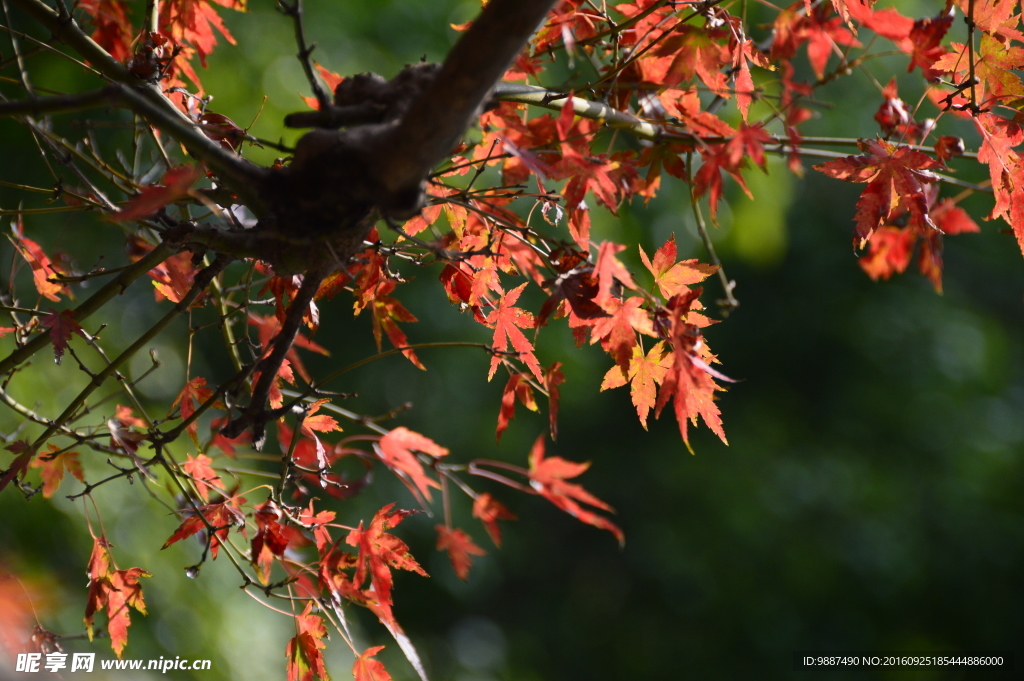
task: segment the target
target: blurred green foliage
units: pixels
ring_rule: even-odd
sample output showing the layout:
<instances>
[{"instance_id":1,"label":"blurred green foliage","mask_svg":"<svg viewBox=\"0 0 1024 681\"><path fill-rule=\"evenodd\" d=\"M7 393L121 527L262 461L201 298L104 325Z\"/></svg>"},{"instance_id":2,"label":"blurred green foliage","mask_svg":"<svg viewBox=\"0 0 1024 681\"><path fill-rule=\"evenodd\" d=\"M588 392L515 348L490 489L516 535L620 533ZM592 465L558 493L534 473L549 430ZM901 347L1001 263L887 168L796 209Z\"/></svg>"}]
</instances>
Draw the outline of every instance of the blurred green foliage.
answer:
<instances>
[{"instance_id":1,"label":"blurred green foliage","mask_svg":"<svg viewBox=\"0 0 1024 681\"><path fill-rule=\"evenodd\" d=\"M791 678L794 650L906 651L1010 650L1023 639L1020 568L1024 555L1024 265L1012 238L986 222L980 234L947 239L944 296L914 273L875 285L859 270L849 247L857 189L810 172L800 181L772 162L770 175L747 171L754 202L733 190L715 235L743 306L706 334L727 374L739 380L720 401L731 445L727 448L702 429L689 456L670 417L641 430L624 391L597 392L608 359L592 349L577 350L557 323L541 331L541 360L566 362L560 437L547 452L594 464L581 482L617 508L627 547L539 500L494 489L520 518L505 525L505 549L492 547L460 499L454 519L489 550L462 584L433 544L435 518L413 517L400 530L432 577L397 576L396 612L436 679L516 679ZM143 582L150 616L133 615L127 657L210 657L214 670L194 673L196 679L282 679L292 624L238 591L239 576L223 558L188 580L181 569L196 562L201 549L193 539L159 551L178 521L137 483L102 486L93 496L120 567L143 566L154 575ZM502 382L485 383L487 357L464 350L424 351L425 374L398 357L371 364L334 388L359 393L351 407L370 415L413 404L395 420L450 447L456 460L485 456L522 464L544 418L521 411L499 447L492 436ZM472 18L477 2L314 2L308 2L308 31L320 63L342 75L371 70L390 76L408 61L441 59L457 35L447 25ZM217 111L245 125L263 108L252 134L269 139L296 139L279 125L284 114L301 108L305 89L288 22L262 0L245 15L224 13L239 45L220 45L201 77ZM0 549L8 566L38 587L50 608L43 624L58 633L80 634L90 542L82 512L93 507L61 498L25 501L9 489L0 498ZM595 214L595 237L642 245L649 253L675 232L683 257L704 257L682 185L672 180L649 206L624 206L619 217ZM27 233L49 248L64 248L87 267L101 255L120 265L121 229L78 214L26 220ZM422 271L397 294L421 322L408 328L411 341L486 339L486 333L449 306L431 271ZM835 105L806 127L805 134L872 135L878 98L868 77L858 74L838 81L820 96ZM342 297L326 305L317 341L332 349L332 358L308 358L314 376L374 353L367 317L354 318ZM51 415L85 380L41 355L18 377L19 397L42 413ZM142 281L102 314L107 342L124 345L162 313ZM157 343L162 365L144 393L154 409L183 385L187 335L182 321ZM0 121L6 154L25 161L0 169L0 180L48 184L30 141L10 121ZM336 507L342 522L354 524L386 503L414 504L404 488L381 474L367 493ZM363 645L388 644L382 658L396 679L413 675L383 627L351 608L358 639ZM802 672L805 678L965 679L979 676L952 670L892 671ZM226 356L212 333L192 349L193 376L223 377ZM61 64L44 60L37 78L50 88L85 89ZM327 663L335 678L346 678L352 655L335 639ZM82 452L90 481L109 470L99 455ZM104 645L71 639L65 648L112 657ZM11 411L1 411L0 430L10 434L22 424ZM0 206L12 207L25 196L0 187ZM987 211L984 198L965 203L976 217ZM275 152L249 148L251 158L269 163ZM711 280L703 298L710 303L721 293ZM130 368L136 376L149 365L144 357ZM875 77L903 69L879 64ZM125 122L117 113L88 118Z\"/></svg>"}]
</instances>

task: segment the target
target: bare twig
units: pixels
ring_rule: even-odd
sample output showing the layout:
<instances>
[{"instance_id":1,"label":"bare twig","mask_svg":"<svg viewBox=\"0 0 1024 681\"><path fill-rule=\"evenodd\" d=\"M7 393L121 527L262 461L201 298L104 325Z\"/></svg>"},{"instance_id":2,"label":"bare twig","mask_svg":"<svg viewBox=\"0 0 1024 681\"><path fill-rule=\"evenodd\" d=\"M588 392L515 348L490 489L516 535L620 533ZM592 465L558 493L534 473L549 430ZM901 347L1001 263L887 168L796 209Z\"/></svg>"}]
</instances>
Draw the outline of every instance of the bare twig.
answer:
<instances>
[{"instance_id":1,"label":"bare twig","mask_svg":"<svg viewBox=\"0 0 1024 681\"><path fill-rule=\"evenodd\" d=\"M694 191L691 174L692 170L692 154L687 154L686 170L690 187L690 202L701 238L708 252L710 262L717 267L717 274L722 285L725 297L718 301L722 314L726 316L739 306L739 302L733 294L736 282L728 278L718 257L699 206L698 200Z\"/></svg>"},{"instance_id":2,"label":"bare twig","mask_svg":"<svg viewBox=\"0 0 1024 681\"><path fill-rule=\"evenodd\" d=\"M62 16L40 0L9 0L15 5L53 33L55 37L73 49L109 80L125 86L120 93L129 107L182 143L192 155L217 173L230 188L246 201L248 206L257 214L263 209L255 187L266 171L224 148L217 142L206 136L198 125L175 107L157 85L147 82L135 75L91 39L74 20Z\"/></svg>"},{"instance_id":3,"label":"bare twig","mask_svg":"<svg viewBox=\"0 0 1024 681\"><path fill-rule=\"evenodd\" d=\"M284 14L292 18L295 26L295 38L299 51L297 55L312 90L319 104L319 108L324 111L328 110L331 104L331 100L316 74L313 67L310 57L316 46L315 44L307 45L304 28L303 19L304 15L303 11L302 0L294 0L290 4L285 0L278 0L278 9Z\"/></svg>"},{"instance_id":4,"label":"bare twig","mask_svg":"<svg viewBox=\"0 0 1024 681\"><path fill-rule=\"evenodd\" d=\"M79 394L37 439L34 445L38 448L62 425L68 422L85 401L106 379L116 372L118 367L133 356L189 308L210 283L213 277L225 268L231 260L229 256L220 256L213 264L196 274L192 286L186 295L160 320L144 333L94 377Z\"/></svg>"},{"instance_id":5,"label":"bare twig","mask_svg":"<svg viewBox=\"0 0 1024 681\"><path fill-rule=\"evenodd\" d=\"M317 271L310 271L305 274L303 281L288 310L286 318L279 333L272 342L273 348L257 364L256 370L260 372L249 407L237 418L231 421L222 431L227 438L236 438L249 426L252 431L254 448L260 450L265 442L265 425L274 414L266 409L269 394L285 356L292 346L303 324L304 318L325 274Z\"/></svg>"}]
</instances>

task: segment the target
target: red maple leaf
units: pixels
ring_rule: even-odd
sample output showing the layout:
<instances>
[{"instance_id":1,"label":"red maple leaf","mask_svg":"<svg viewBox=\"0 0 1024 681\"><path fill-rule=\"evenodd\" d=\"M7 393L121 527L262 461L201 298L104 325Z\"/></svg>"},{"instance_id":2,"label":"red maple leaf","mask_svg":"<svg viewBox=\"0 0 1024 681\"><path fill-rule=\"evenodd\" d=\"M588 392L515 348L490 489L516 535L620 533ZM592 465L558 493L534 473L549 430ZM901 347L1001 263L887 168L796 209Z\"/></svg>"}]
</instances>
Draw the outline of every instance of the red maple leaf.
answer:
<instances>
[{"instance_id":1,"label":"red maple leaf","mask_svg":"<svg viewBox=\"0 0 1024 681\"><path fill-rule=\"evenodd\" d=\"M619 168L619 162L610 160L603 155L597 155L587 149L583 137L589 131L573 125L574 115L572 97L567 97L557 124L557 128L562 155L562 159L558 165L558 175L570 178L563 191L566 206L570 211L580 208L587 192L592 190L597 200L614 214L620 200L620 188L614 180L613 172ZM577 243L585 250L589 245L583 235L577 235ZM584 126L589 128L589 120ZM578 148L582 141L583 149Z\"/></svg>"},{"instance_id":2,"label":"red maple leaf","mask_svg":"<svg viewBox=\"0 0 1024 681\"><path fill-rule=\"evenodd\" d=\"M754 164L767 173L766 159L763 145L773 141L771 137L760 124L752 126L742 123L736 133L726 146L729 156L729 162L735 167L739 167L744 157L749 157Z\"/></svg>"},{"instance_id":3,"label":"red maple leaf","mask_svg":"<svg viewBox=\"0 0 1024 681\"><path fill-rule=\"evenodd\" d=\"M562 363L556 362L545 371L545 380L544 385L548 393L549 431L553 440L556 440L558 431L557 424L560 395L559 387L565 380L562 370L561 372Z\"/></svg>"},{"instance_id":4,"label":"red maple leaf","mask_svg":"<svg viewBox=\"0 0 1024 681\"><path fill-rule=\"evenodd\" d=\"M119 407L117 418L112 418L107 420L107 426L110 434L112 446L121 448L127 453L134 458L137 452L140 443L148 438L147 434L132 431L124 426L131 421L121 421L123 413ZM148 427L143 420L141 427Z\"/></svg>"},{"instance_id":5,"label":"red maple leaf","mask_svg":"<svg viewBox=\"0 0 1024 681\"><path fill-rule=\"evenodd\" d=\"M590 464L572 462L556 456L544 458L545 446L545 435L537 437L529 456L531 487L562 510L583 522L610 531L622 545L625 539L622 530L612 522L596 513L581 506L580 502L605 511L612 512L612 507L591 494L578 484L566 482L566 479L577 477L587 470Z\"/></svg>"},{"instance_id":6,"label":"red maple leaf","mask_svg":"<svg viewBox=\"0 0 1024 681\"><path fill-rule=\"evenodd\" d=\"M306 382L311 382L311 377L301 360L296 348L307 350L326 356L330 356L330 352L322 346L312 341L299 331L292 346L285 355L286 359L290 364ZM272 350L271 343L281 331L281 320L275 316L269 316L265 317L253 314L249 314L249 324L257 327L258 340L264 356L268 355Z\"/></svg>"},{"instance_id":7,"label":"red maple leaf","mask_svg":"<svg viewBox=\"0 0 1024 681\"><path fill-rule=\"evenodd\" d=\"M382 347L382 330L395 348L403 348L402 353L413 365L422 370L426 369L413 349L408 348L409 343L406 335L398 325L398 322L418 322L417 318L405 308L401 302L387 294L394 290L396 283L392 281L386 281L377 287L370 306L373 320L373 333L379 353Z\"/></svg>"},{"instance_id":8,"label":"red maple leaf","mask_svg":"<svg viewBox=\"0 0 1024 681\"><path fill-rule=\"evenodd\" d=\"M282 452L292 452L292 461L299 467L307 470L301 471L302 479L326 490L332 496L342 500L356 496L368 485L372 478L372 464L365 456L365 452L344 447L340 445L327 448L316 439L297 434L283 422L277 421L277 427L279 444ZM364 468L365 474L358 479L350 480L347 475L330 472L327 468L340 458L352 454L357 455ZM301 499L307 492L301 487L296 487L295 495ZM298 441L292 450L293 437L297 437Z\"/></svg>"},{"instance_id":9,"label":"red maple leaf","mask_svg":"<svg viewBox=\"0 0 1024 681\"><path fill-rule=\"evenodd\" d=\"M738 163L734 163L732 150L725 144L713 144L701 147L700 152L703 162L693 178L693 191L696 198L701 198L707 192L711 219L717 223L717 206L724 192L724 187L722 171L728 173L740 186L750 199L754 199L739 171L745 164L742 160Z\"/></svg>"},{"instance_id":10,"label":"red maple leaf","mask_svg":"<svg viewBox=\"0 0 1024 681\"><path fill-rule=\"evenodd\" d=\"M688 422L695 423L699 415L707 426L727 445L718 407L714 401L714 392L723 389L715 383L713 379L732 380L709 367L714 358L709 352L698 327L689 321L690 311L701 290L696 289L673 298L665 305L669 314L667 339L671 347L671 359L665 356L660 363L668 369L663 379L655 408L655 416L659 417L664 407L671 401L684 443L689 447L688 434Z\"/></svg>"},{"instance_id":11,"label":"red maple leaf","mask_svg":"<svg viewBox=\"0 0 1024 681\"><path fill-rule=\"evenodd\" d=\"M287 681L313 681L317 679L326 681L329 677L325 665L323 651L326 647L327 629L322 618L312 613L313 602L308 602L302 613L294 618L295 622L296 636L290 639L286 647L287 667Z\"/></svg>"},{"instance_id":12,"label":"red maple leaf","mask_svg":"<svg viewBox=\"0 0 1024 681\"><path fill-rule=\"evenodd\" d=\"M902 273L909 266L916 243L919 248L918 264L920 272L928 277L937 292L942 292L942 265L943 235L979 232L979 227L964 210L955 205L952 199L937 200L938 190L933 185L928 188L930 212L937 229L922 230L914 226L885 225L877 230L870 239L868 253L859 259L860 266L873 280L887 279L894 273Z\"/></svg>"},{"instance_id":13,"label":"red maple leaf","mask_svg":"<svg viewBox=\"0 0 1024 681\"><path fill-rule=\"evenodd\" d=\"M617 364L624 367L628 364L632 350L637 344L637 334L655 335L650 313L642 308L644 301L640 296L631 296L623 301L617 298L610 298L605 307L610 315L594 321L591 332L591 344L601 340L603 349L610 354Z\"/></svg>"},{"instance_id":14,"label":"red maple leaf","mask_svg":"<svg viewBox=\"0 0 1024 681\"><path fill-rule=\"evenodd\" d=\"M55 362L59 365L65 351L68 347L68 342L72 334L76 333L84 338L87 337L81 325L74 319L75 311L70 309L63 310L59 312L50 307L51 313L40 318L40 325L49 329L54 351Z\"/></svg>"},{"instance_id":15,"label":"red maple leaf","mask_svg":"<svg viewBox=\"0 0 1024 681\"><path fill-rule=\"evenodd\" d=\"M859 43L841 19L833 15L830 6L820 3L814 6L810 11L805 13L801 11L805 5L799 0L778 14L775 23L776 37L772 45L772 58L777 59L790 59L802 44L807 43L807 57L818 79L823 79L829 57L834 53L835 46L843 46L860 47Z\"/></svg>"},{"instance_id":16,"label":"red maple leaf","mask_svg":"<svg viewBox=\"0 0 1024 681\"><path fill-rule=\"evenodd\" d=\"M189 380L172 403L168 413L168 418L178 406L182 421L190 418L195 412L197 408L211 398L214 394L213 390L207 387L205 377L196 377ZM198 448L197 422L193 422L187 426L186 431Z\"/></svg>"},{"instance_id":17,"label":"red maple leaf","mask_svg":"<svg viewBox=\"0 0 1024 681\"><path fill-rule=\"evenodd\" d=\"M923 227L935 228L929 215L925 187L939 179L929 170L943 167L941 163L921 152L882 140L868 140L859 142L864 155L831 160L814 168L830 177L850 182L867 183L857 204L856 224L854 243L857 248L863 248L874 231L890 220L898 205L908 210L910 223Z\"/></svg>"},{"instance_id":18,"label":"red maple leaf","mask_svg":"<svg viewBox=\"0 0 1024 681\"><path fill-rule=\"evenodd\" d=\"M144 188L134 197L118 212L109 217L112 221L119 222L142 219L151 215L172 202L189 195L192 185L204 175L203 167L199 166L179 166L169 169L162 178L161 183Z\"/></svg>"},{"instance_id":19,"label":"red maple leaf","mask_svg":"<svg viewBox=\"0 0 1024 681\"><path fill-rule=\"evenodd\" d=\"M590 320L608 315L595 301L599 289L593 267L584 264L570 267L553 279L544 281L543 286L551 288L551 295L543 304L536 320L536 327L544 326L553 312L560 307L561 301L567 301L570 308L570 314L580 320Z\"/></svg>"},{"instance_id":20,"label":"red maple leaf","mask_svg":"<svg viewBox=\"0 0 1024 681\"><path fill-rule=\"evenodd\" d=\"M30 464L30 468L40 468L43 485L43 498L51 498L62 482L65 470L71 473L75 478L84 483L84 475L80 461L78 452L72 451L60 452L60 448L53 444L48 444L49 452L36 457Z\"/></svg>"},{"instance_id":21,"label":"red maple leaf","mask_svg":"<svg viewBox=\"0 0 1024 681\"><path fill-rule=\"evenodd\" d=\"M259 578L265 584L269 582L273 558L282 556L289 546L301 546L309 542L294 526L280 524L283 514L277 504L269 500L256 507L253 515L259 530L252 540L251 549L252 562L256 566ZM317 522L314 516L310 521ZM333 513L329 517L333 519Z\"/></svg>"},{"instance_id":22,"label":"red maple leaf","mask_svg":"<svg viewBox=\"0 0 1024 681\"><path fill-rule=\"evenodd\" d=\"M440 446L432 440L403 426L392 430L381 438L376 448L382 462L402 478L411 482L415 486L411 488L419 500L431 501L430 487L440 489L440 485L426 474L414 451L418 451L435 458L441 458L450 453L448 449Z\"/></svg>"},{"instance_id":23,"label":"red maple leaf","mask_svg":"<svg viewBox=\"0 0 1024 681\"><path fill-rule=\"evenodd\" d=\"M330 432L342 430L332 416L316 413L323 404L329 403L329 399L321 399L310 405L301 423L301 433L314 443L316 454L316 468L321 471L325 471L329 466L327 451L323 443L314 431L323 432ZM326 478L320 477L319 481L322 486L326 486L327 482ZM295 453L293 458L298 459L299 455Z\"/></svg>"},{"instance_id":24,"label":"red maple leaf","mask_svg":"<svg viewBox=\"0 0 1024 681\"><path fill-rule=\"evenodd\" d=\"M535 325L533 314L514 306L527 284L524 283L502 296L495 308L486 318L486 325L494 329L492 348L498 351L507 351L510 341L512 346L537 379L543 380L541 367L534 353L533 346L520 329L531 328ZM488 379L492 379L501 360L498 355L492 355Z\"/></svg>"},{"instance_id":25,"label":"red maple leaf","mask_svg":"<svg viewBox=\"0 0 1024 681\"><path fill-rule=\"evenodd\" d=\"M598 291L594 299L594 303L602 308L606 308L612 296L612 291L616 281L623 286L635 290L637 287L628 271L618 260L615 256L626 248L625 246L606 241L600 245L594 268L594 274L598 283Z\"/></svg>"},{"instance_id":26,"label":"red maple leaf","mask_svg":"<svg viewBox=\"0 0 1024 681\"><path fill-rule=\"evenodd\" d=\"M89 17L94 27L91 38L108 52L117 61L124 63L132 56L131 44L136 33L128 16L125 3L120 0L81 0L78 6L82 8Z\"/></svg>"},{"instance_id":27,"label":"red maple leaf","mask_svg":"<svg viewBox=\"0 0 1024 681\"><path fill-rule=\"evenodd\" d=\"M362 520L357 528L349 532L345 543L358 549L355 573L350 584L358 589L368 580L373 593L364 592L362 596L371 598L376 606L376 611L385 623L398 628L392 612L392 597L393 580L390 568L402 569L428 576L411 555L406 544L386 531L395 527L406 517L416 511L399 510L391 512L396 504L392 503L379 510L372 520L369 528L364 530Z\"/></svg>"},{"instance_id":28,"label":"red maple leaf","mask_svg":"<svg viewBox=\"0 0 1024 681\"><path fill-rule=\"evenodd\" d=\"M462 581L466 581L472 564L472 556L485 556L487 552L475 544L470 536L462 530L457 528L450 529L441 523L435 526L438 536L436 548L440 551L445 550L447 551L455 573Z\"/></svg>"},{"instance_id":29,"label":"red maple leaf","mask_svg":"<svg viewBox=\"0 0 1024 681\"><path fill-rule=\"evenodd\" d=\"M1011 120L989 113L982 113L974 118L974 125L984 139L978 153L978 161L988 165L995 199L995 204L988 219L1001 217L1012 226L1022 252L1024 252L1024 160L1013 148L1024 142L1024 131L1021 126L1022 118L1019 114Z\"/></svg>"},{"instance_id":30,"label":"red maple leaf","mask_svg":"<svg viewBox=\"0 0 1024 681\"><path fill-rule=\"evenodd\" d=\"M30 463L35 453L35 449L31 444L24 440L18 440L4 448L7 451L11 451L17 455L0 479L0 490L3 490L14 478L19 476L23 479Z\"/></svg>"},{"instance_id":31,"label":"red maple leaf","mask_svg":"<svg viewBox=\"0 0 1024 681\"><path fill-rule=\"evenodd\" d=\"M357 657L353 665L352 672L355 681L391 681L392 678L383 665L379 660L373 659L375 655L385 648L385 646L374 646L366 649Z\"/></svg>"},{"instance_id":32,"label":"red maple leaf","mask_svg":"<svg viewBox=\"0 0 1024 681\"><path fill-rule=\"evenodd\" d=\"M480 494L474 501L472 515L483 523L488 534L495 545L501 548L501 532L497 520L516 520L517 518L512 512L489 493Z\"/></svg>"},{"instance_id":33,"label":"red maple leaf","mask_svg":"<svg viewBox=\"0 0 1024 681\"><path fill-rule=\"evenodd\" d=\"M537 412L539 409L533 393L533 389L529 382L530 375L523 373L512 373L503 391L496 429L496 438L499 442L510 421L514 418L516 401L520 402L531 411Z\"/></svg>"},{"instance_id":34,"label":"red maple leaf","mask_svg":"<svg viewBox=\"0 0 1024 681\"><path fill-rule=\"evenodd\" d=\"M247 500L242 496L232 496L220 502L209 504L199 507L201 515L188 515L161 548L162 550L183 539L187 538L207 529L207 523L215 530L210 540L211 554L215 560L220 546L226 539L231 529L235 527L245 527L245 517L240 508Z\"/></svg>"},{"instance_id":35,"label":"red maple leaf","mask_svg":"<svg viewBox=\"0 0 1024 681\"><path fill-rule=\"evenodd\" d=\"M952 25L954 18L954 11L950 6L934 17L916 20L909 34L909 39L912 46L910 62L908 66L908 72L912 71L915 66L920 67L923 75L927 81L935 81L941 77L941 71L933 67L935 62L946 53L946 49L942 44L942 39Z\"/></svg>"},{"instance_id":36,"label":"red maple leaf","mask_svg":"<svg viewBox=\"0 0 1024 681\"><path fill-rule=\"evenodd\" d=\"M229 423L229 419L226 415L211 420L210 426L212 437L209 443L208 447L215 447L221 450L222 453L232 459L236 458L236 447L245 445L251 443L251 433L247 431L243 433L237 438L227 438L221 433L221 429Z\"/></svg>"},{"instance_id":37,"label":"red maple leaf","mask_svg":"<svg viewBox=\"0 0 1024 681\"><path fill-rule=\"evenodd\" d=\"M313 509L314 500L310 500L308 507L302 511L299 517L299 522L304 526L308 528L312 528L315 543L319 552L323 553L324 549L331 544L331 537L325 525L333 521L337 515L332 511L322 511L315 513Z\"/></svg>"},{"instance_id":38,"label":"red maple leaf","mask_svg":"<svg viewBox=\"0 0 1024 681\"><path fill-rule=\"evenodd\" d=\"M55 265L39 244L23 235L23 227L20 216L12 225L13 235L9 237L18 252L29 265L32 271L33 282L40 295L54 302L59 302L59 294L72 295L66 285L52 281L64 273L59 269Z\"/></svg>"}]
</instances>

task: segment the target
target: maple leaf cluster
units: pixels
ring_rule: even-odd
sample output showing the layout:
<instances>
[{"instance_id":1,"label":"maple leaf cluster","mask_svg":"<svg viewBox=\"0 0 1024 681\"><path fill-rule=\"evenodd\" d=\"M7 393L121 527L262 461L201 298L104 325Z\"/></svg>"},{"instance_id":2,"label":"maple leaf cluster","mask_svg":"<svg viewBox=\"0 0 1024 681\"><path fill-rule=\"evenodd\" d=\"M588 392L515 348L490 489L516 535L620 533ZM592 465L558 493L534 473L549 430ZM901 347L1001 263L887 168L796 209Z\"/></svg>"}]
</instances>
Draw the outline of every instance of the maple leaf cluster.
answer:
<instances>
[{"instance_id":1,"label":"maple leaf cluster","mask_svg":"<svg viewBox=\"0 0 1024 681\"><path fill-rule=\"evenodd\" d=\"M98 188L58 190L70 210L99 210L125 232L129 265L90 299L76 306L70 284L117 271L77 272L71 258L28 237L20 213L10 234L16 265L30 270L34 309L9 304L15 348L6 366L10 376L36 351L51 344L57 364L68 354L90 382L63 414L51 417L20 409L45 434L6 445L14 458L0 476L0 485L50 497L73 479L86 486L80 497L111 480L168 477L176 519L162 548L198 544L203 554L187 574L226 552L245 577L244 587L308 601L293 612L296 634L286 645L289 681L327 679L324 651L332 627L353 647L356 679L388 679L376 646L355 650L342 607L365 607L379 620L420 673L423 667L395 615L396 570L427 575L395 528L439 501L445 512L434 544L464 581L485 551L452 515L452 494L464 493L493 545L502 547L501 522L517 517L487 484L541 497L578 520L625 540L610 505L575 482L591 465L546 453L558 434L558 404L567 376L545 327L565 323L578 346L592 345L609 356L600 390L625 387L643 429L670 407L685 447L699 422L727 443L717 397L729 382L704 335L718 319L700 302L706 286L726 289L720 317L737 305L703 220L705 208L714 225L733 185L750 196L748 172L769 172L769 156L783 156L789 171L800 175L807 157L824 176L864 186L852 214L860 265L872 279L886 279L916 263L922 274L941 292L944 236L981 231L959 203L973 193L991 192L995 202L987 218L1006 221L1024 252L1024 160L1021 156L1024 49L1016 0L955 0L931 17L912 18L868 0L794 1L763 28L749 26L731 5L641 0L606 7L582 0L561 1L503 78L517 88L499 88L479 119L479 141L461 144L427 180L427 206L408 222L369 229L327 273L282 266L182 235L267 236L265 223L243 223L245 200L204 164L162 160L144 173L111 173L110 185L130 198L115 205ZM325 384L393 353L426 371L432 344L417 342L415 306L403 303L412 268L433 267L448 301L476 324L488 361L486 378L505 384L495 404L497 440L512 427L518 405L547 415L545 432L516 463L487 457L470 460L410 428L339 406L347 394L327 392ZM157 85L227 155L241 156L244 130L207 106L197 72L222 38L234 42L216 7L245 10L240 0L170 0L158 4L157 30L141 29L137 8L124 0L83 0L72 11L87 20L94 41L135 76ZM145 412L117 367L180 315L190 316L190 343L204 334L222 334L234 370L195 376L191 363L176 397L161 418ZM906 76L878 86L877 135L856 141L805 135L824 87L880 57L876 43L889 43L925 88L910 97ZM680 182L708 250L704 263L682 252L674 237L631 250L594 219L599 209L614 217L628 201L649 201ZM119 657L127 643L130 608L145 614L139 568L117 570L105 536L94 537L85 620L91 636L96 615L105 612L112 647ZM147 275L167 316L136 343L110 359L90 314ZM311 357L331 355L316 336L322 315L350 294L354 316L364 315L378 352L318 378ZM323 504L350 499L369 486L377 469L403 482L417 511L386 504L369 521L347 526ZM258 456L264 424L274 429L280 454L275 484L255 483L223 459ZM110 377L120 381L133 406L111 405L99 426L80 420L99 406L87 400ZM90 485L83 464L87 447L121 463L111 477ZM987 167L988 181L976 184L956 177L972 160ZM347 80L316 63L315 75L333 89ZM963 43L952 39L957 13L969 17ZM105 363L98 372L80 357L86 345ZM949 130L977 132L975 152ZM189 450L182 455L170 448L183 434ZM331 251L330 241L314 241L311 250ZM833 145L856 146L860 153L836 152Z\"/></svg>"}]
</instances>

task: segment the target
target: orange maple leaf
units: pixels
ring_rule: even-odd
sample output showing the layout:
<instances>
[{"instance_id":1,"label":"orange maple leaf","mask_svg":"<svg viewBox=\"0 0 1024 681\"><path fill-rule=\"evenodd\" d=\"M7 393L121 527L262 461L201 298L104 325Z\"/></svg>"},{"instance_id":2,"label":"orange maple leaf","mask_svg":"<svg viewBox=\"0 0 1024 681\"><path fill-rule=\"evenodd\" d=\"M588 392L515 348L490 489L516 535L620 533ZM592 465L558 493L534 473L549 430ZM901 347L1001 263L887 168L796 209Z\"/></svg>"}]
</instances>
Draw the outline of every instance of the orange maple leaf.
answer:
<instances>
[{"instance_id":1,"label":"orange maple leaf","mask_svg":"<svg viewBox=\"0 0 1024 681\"><path fill-rule=\"evenodd\" d=\"M656 403L656 417L660 416L664 407L671 401L684 443L690 448L688 437L688 422L696 423L698 416L702 417L705 423L724 443L728 444L721 422L720 412L714 401L714 392L724 389L715 383L714 378L727 381L733 380L711 368L710 363L715 359L709 352L698 327L688 321L691 306L702 291L698 288L684 295L676 296L668 301L669 321L668 339L671 346L671 359L663 358L661 364L668 367Z\"/></svg>"},{"instance_id":2,"label":"orange maple leaf","mask_svg":"<svg viewBox=\"0 0 1024 681\"><path fill-rule=\"evenodd\" d=\"M644 303L643 297L633 296L623 301L617 298L609 298L604 308L610 315L595 320L591 330L591 344L601 340L603 349L610 354L619 366L626 367L633 349L637 344L637 333L654 336L654 329L650 314L640 306Z\"/></svg>"},{"instance_id":3,"label":"orange maple leaf","mask_svg":"<svg viewBox=\"0 0 1024 681\"><path fill-rule=\"evenodd\" d=\"M30 464L30 468L40 468L43 482L43 498L51 498L62 482L65 470L69 472L78 480L84 483L84 475L78 452L72 451L60 452L60 448L53 444L48 444L49 452L36 457Z\"/></svg>"},{"instance_id":4,"label":"orange maple leaf","mask_svg":"<svg viewBox=\"0 0 1024 681\"><path fill-rule=\"evenodd\" d=\"M211 398L214 394L213 390L207 387L205 377L195 377L187 382L170 407L168 416L174 412L175 407L179 407L180 415L183 421L190 418L195 412L197 408ZM199 446L197 432L198 424L194 421L185 428L187 432L197 447Z\"/></svg>"},{"instance_id":5,"label":"orange maple leaf","mask_svg":"<svg viewBox=\"0 0 1024 681\"><path fill-rule=\"evenodd\" d=\"M20 217L12 225L13 236L8 237L24 260L28 263L32 271L33 282L40 295L54 302L59 302L59 294L64 294L72 297L70 291L66 285L50 281L65 273L56 267L51 259L38 243L28 238L23 235L23 226Z\"/></svg>"},{"instance_id":6,"label":"orange maple leaf","mask_svg":"<svg viewBox=\"0 0 1024 681\"><path fill-rule=\"evenodd\" d=\"M373 334L379 353L382 348L382 332L386 334L392 345L397 348L403 348L402 353L413 365L422 370L426 370L413 349L406 348L409 344L408 339L404 331L398 326L398 322L418 322L417 318L405 308L401 302L387 294L393 291L396 285L395 281L386 281L376 287L375 294L370 305L373 324Z\"/></svg>"},{"instance_id":7,"label":"orange maple leaf","mask_svg":"<svg viewBox=\"0 0 1024 681\"><path fill-rule=\"evenodd\" d=\"M606 374L601 386L601 391L623 386L628 380L631 385L631 398L643 428L647 429L647 416L656 403L657 385L661 384L672 361L671 353L666 355L663 341L658 341L645 356L641 347L637 345L632 348L632 355L627 368L617 365L612 367Z\"/></svg>"},{"instance_id":8,"label":"orange maple leaf","mask_svg":"<svg viewBox=\"0 0 1024 681\"><path fill-rule=\"evenodd\" d=\"M193 257L190 252L182 252L169 258L149 272L155 291L155 298L158 303L166 299L176 303L180 303L190 291L199 268L195 267L192 261ZM199 298L194 304L198 304Z\"/></svg>"},{"instance_id":9,"label":"orange maple leaf","mask_svg":"<svg viewBox=\"0 0 1024 681\"><path fill-rule=\"evenodd\" d=\"M689 285L699 283L718 270L718 266L709 264L701 264L696 259L692 259L676 262L677 250L674 233L655 253L653 259L649 259L643 248L639 247L640 256L645 266L654 277L655 282L663 296L667 299L688 289Z\"/></svg>"},{"instance_id":10,"label":"orange maple leaf","mask_svg":"<svg viewBox=\"0 0 1024 681\"><path fill-rule=\"evenodd\" d=\"M204 454L200 454L195 458L187 454L187 461L181 465L186 474L191 477L201 498L205 501L209 501L209 490L220 491L224 486L222 480L212 467L212 460Z\"/></svg>"}]
</instances>

